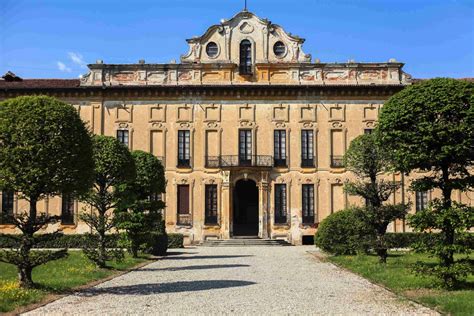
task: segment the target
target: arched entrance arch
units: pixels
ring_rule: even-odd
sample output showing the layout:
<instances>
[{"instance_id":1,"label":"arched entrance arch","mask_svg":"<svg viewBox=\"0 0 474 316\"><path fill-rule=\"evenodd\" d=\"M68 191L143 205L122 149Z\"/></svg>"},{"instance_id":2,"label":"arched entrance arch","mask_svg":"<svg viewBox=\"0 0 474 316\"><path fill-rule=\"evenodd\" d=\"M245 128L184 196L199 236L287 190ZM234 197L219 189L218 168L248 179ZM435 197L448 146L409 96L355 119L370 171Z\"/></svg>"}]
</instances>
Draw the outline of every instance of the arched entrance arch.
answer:
<instances>
[{"instance_id":1,"label":"arched entrance arch","mask_svg":"<svg viewBox=\"0 0 474 316\"><path fill-rule=\"evenodd\" d=\"M249 179L241 179L236 182L233 191L233 236L258 236L259 230L259 192L256 181Z\"/></svg>"}]
</instances>

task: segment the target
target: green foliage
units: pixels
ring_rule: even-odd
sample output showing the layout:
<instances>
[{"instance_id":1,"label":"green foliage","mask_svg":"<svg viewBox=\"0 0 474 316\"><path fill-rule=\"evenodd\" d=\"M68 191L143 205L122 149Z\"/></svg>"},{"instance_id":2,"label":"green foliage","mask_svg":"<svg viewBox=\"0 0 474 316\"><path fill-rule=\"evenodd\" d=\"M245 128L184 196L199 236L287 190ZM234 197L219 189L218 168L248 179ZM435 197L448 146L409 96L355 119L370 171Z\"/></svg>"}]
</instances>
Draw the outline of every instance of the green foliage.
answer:
<instances>
[{"instance_id":1,"label":"green foliage","mask_svg":"<svg viewBox=\"0 0 474 316\"><path fill-rule=\"evenodd\" d=\"M391 248L412 248L413 246L417 247L418 251L421 250L420 246L423 245L427 246L428 248L433 247L441 241L442 235L438 233L428 232L421 233L413 232L406 232L404 233L386 233L385 237L387 245ZM460 244L469 249L474 249L474 234L472 233L461 232L456 235L456 243Z\"/></svg>"},{"instance_id":2,"label":"green foliage","mask_svg":"<svg viewBox=\"0 0 474 316\"><path fill-rule=\"evenodd\" d=\"M183 234L177 233L169 233L168 236L168 248L184 248L184 238Z\"/></svg>"},{"instance_id":3,"label":"green foliage","mask_svg":"<svg viewBox=\"0 0 474 316\"><path fill-rule=\"evenodd\" d=\"M455 286L457 282L465 279L469 273L474 273L474 266L472 262L468 260L468 256L472 251L472 244L467 243L471 235L465 231L474 226L474 208L453 202L451 207L445 208L441 200L435 199L428 208L417 212L409 217L409 224L418 231L425 231L433 229L441 229L448 225L456 228L455 233L457 237L450 240L451 236L442 230L436 239L424 240L414 244L416 250L422 252L428 252L441 258L441 265L435 266L428 266L420 262L416 265L415 270L421 275L435 275L440 280L444 286L451 288ZM457 261L453 260L450 264L443 264L444 262L449 261L453 253L464 254L467 256Z\"/></svg>"},{"instance_id":4,"label":"green foliage","mask_svg":"<svg viewBox=\"0 0 474 316\"><path fill-rule=\"evenodd\" d=\"M392 160L396 165L397 169L406 172L418 169L429 171L440 170L443 164L458 166L455 170L467 178L471 178L471 186L474 176L469 174L465 168L473 162L474 117L473 96L474 84L453 79L438 78L408 87L391 97L385 104L382 109L379 120L378 131L380 135L380 141L387 148ZM438 187L437 183L428 181L425 190Z\"/></svg>"},{"instance_id":5,"label":"green foliage","mask_svg":"<svg viewBox=\"0 0 474 316\"><path fill-rule=\"evenodd\" d=\"M67 294L77 287L91 282L92 281L102 279L117 273L117 270L126 270L138 264L147 261L142 257L137 259L126 256L122 262L107 262L111 269L101 269L97 267L88 260L81 251L70 251L68 257L58 260L49 262L34 269L33 276L35 282L39 285L38 289L22 289L16 280L17 276L17 269L11 264L0 263L0 313L5 312L10 312L19 307L39 302L48 295L53 294Z\"/></svg>"},{"instance_id":6,"label":"green foliage","mask_svg":"<svg viewBox=\"0 0 474 316\"><path fill-rule=\"evenodd\" d=\"M418 231L440 229L443 236L436 247L424 247L440 259L439 267L422 271L437 275L446 287L452 287L457 281L457 276L463 277L462 268L456 268L454 254L457 248L455 240L456 232L472 228L472 222L461 220L470 216L464 213L472 213L472 209L453 203L451 198L453 190L466 191L474 188L474 174L472 170L474 159L474 84L452 79L437 78L409 87L393 96L384 106L379 119L378 134L379 143L387 147L389 156L397 170L407 173L414 171L424 171L424 176L412 182L411 189L419 191L438 189L442 192L442 199L431 206L431 210L421 212L411 219L411 223Z\"/></svg>"},{"instance_id":7,"label":"green foliage","mask_svg":"<svg viewBox=\"0 0 474 316\"><path fill-rule=\"evenodd\" d=\"M63 248L85 248L92 238L97 240L92 242L98 242L98 237L97 234L67 234L69 235L61 234L39 234L35 236L34 248L46 248L50 249ZM20 246L21 236L17 235L4 234L0 234L0 248L16 248ZM105 236L106 242L106 248L116 248L123 247L125 235L121 233L122 234L108 234ZM168 234L168 248L183 248L183 235L178 233ZM471 242L474 243L474 236Z\"/></svg>"},{"instance_id":8,"label":"green foliage","mask_svg":"<svg viewBox=\"0 0 474 316\"><path fill-rule=\"evenodd\" d=\"M375 256L367 256L363 255L355 256L337 256L329 257L329 260L350 270L361 275L370 280L389 288L397 294L403 295L412 300L424 303L431 307L435 308L444 314L455 315L471 315L474 308L474 274L471 273L468 277L462 288L455 290L447 290L437 288L436 279L432 276L423 276L413 273L412 267L418 262L422 262L428 266L436 266L436 258L433 258L427 254L410 252L392 252L388 254L390 259L385 265L377 264L378 260ZM388 234L390 235L413 236L422 236L422 234L401 233L399 234ZM456 256L457 259L463 256Z\"/></svg>"},{"instance_id":9,"label":"green foliage","mask_svg":"<svg viewBox=\"0 0 474 316\"><path fill-rule=\"evenodd\" d=\"M88 190L92 183L92 171L93 165L90 135L85 125L73 107L54 98L43 96L27 96L6 100L0 104L0 188L20 192L21 196L29 202L29 209L21 211L14 216L10 216L6 219L15 225L22 233L18 248L11 251L0 252L0 261L17 265L21 288L33 288L32 271L36 266L67 256L66 249L54 252L30 252L31 248L35 246L34 234L43 227L56 219L45 214L37 214L37 202L46 197L61 194L80 194Z\"/></svg>"},{"instance_id":10,"label":"green foliage","mask_svg":"<svg viewBox=\"0 0 474 316\"><path fill-rule=\"evenodd\" d=\"M64 193L79 193L88 190L92 183L92 171L93 165L90 135L85 125L73 107L54 98L45 96L24 96L3 101L0 106L0 187L20 192L26 197L38 200L44 197Z\"/></svg>"},{"instance_id":11,"label":"green foliage","mask_svg":"<svg viewBox=\"0 0 474 316\"><path fill-rule=\"evenodd\" d=\"M152 232L148 234L147 233L147 237L145 245L146 245L146 252L156 256L165 256L167 251L168 245L168 237L166 233L158 232Z\"/></svg>"},{"instance_id":12,"label":"green foliage","mask_svg":"<svg viewBox=\"0 0 474 316\"><path fill-rule=\"evenodd\" d=\"M407 213L408 209L408 205L402 204L392 205L385 203L400 185L392 181L388 181L381 179L382 174L389 170L390 166L384 147L377 144L375 134L366 134L358 137L352 141L348 150L344 157L346 169L354 173L356 177L354 181L347 183L344 188L347 193L364 198L367 204L360 214L360 219L375 236L373 247L379 256L380 262L385 263L386 262L388 246L385 240L385 235L388 225L393 221L404 217Z\"/></svg>"},{"instance_id":13,"label":"green foliage","mask_svg":"<svg viewBox=\"0 0 474 316\"><path fill-rule=\"evenodd\" d=\"M141 245L146 242L147 234L157 229L161 220L161 211L164 207L164 203L158 198L165 190L165 179L163 167L158 159L152 154L141 151L134 151L132 154L136 169L136 176L131 182L127 184L123 192L127 199L123 199L116 209L115 214L118 228L125 230L126 232L130 250L134 257L138 256L138 251Z\"/></svg>"},{"instance_id":14,"label":"green foliage","mask_svg":"<svg viewBox=\"0 0 474 316\"><path fill-rule=\"evenodd\" d=\"M374 238L373 233L361 220L363 211L359 208L353 208L349 209L343 210L330 215L323 220L319 226L314 238L316 246L327 252L338 255L345 254L355 254L358 252L367 252Z\"/></svg>"},{"instance_id":15,"label":"green foliage","mask_svg":"<svg viewBox=\"0 0 474 316\"><path fill-rule=\"evenodd\" d=\"M119 261L123 256L118 249L111 251L106 248L106 234L116 228L116 222L110 211L123 203L124 199L133 198L124 194L127 184L132 182L135 178L136 174L135 165L133 158L128 149L113 137L101 136L93 136L93 143L94 179L94 187L85 194L80 197L82 201L92 206L98 212L85 212L81 215L81 219L98 234L98 243L94 244L91 240L84 249L86 255L100 267L105 267L106 261L115 258Z\"/></svg>"}]
</instances>

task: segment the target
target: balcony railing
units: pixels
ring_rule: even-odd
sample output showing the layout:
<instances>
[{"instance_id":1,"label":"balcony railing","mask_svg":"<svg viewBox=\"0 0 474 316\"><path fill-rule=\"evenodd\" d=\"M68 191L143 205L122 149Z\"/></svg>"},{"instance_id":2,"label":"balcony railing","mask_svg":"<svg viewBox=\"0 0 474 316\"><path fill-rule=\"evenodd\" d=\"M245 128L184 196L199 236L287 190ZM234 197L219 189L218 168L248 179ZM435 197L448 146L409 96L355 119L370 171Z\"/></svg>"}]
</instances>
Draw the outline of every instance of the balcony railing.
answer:
<instances>
[{"instance_id":1,"label":"balcony railing","mask_svg":"<svg viewBox=\"0 0 474 316\"><path fill-rule=\"evenodd\" d=\"M331 167L334 168L340 168L344 167L344 165L343 156L336 156L332 155L331 158Z\"/></svg>"},{"instance_id":2,"label":"balcony railing","mask_svg":"<svg viewBox=\"0 0 474 316\"><path fill-rule=\"evenodd\" d=\"M226 155L222 156L206 156L206 168L220 168L243 167L267 167L271 168L273 165L273 157L266 155L256 155L248 156L244 157L236 155Z\"/></svg>"}]
</instances>

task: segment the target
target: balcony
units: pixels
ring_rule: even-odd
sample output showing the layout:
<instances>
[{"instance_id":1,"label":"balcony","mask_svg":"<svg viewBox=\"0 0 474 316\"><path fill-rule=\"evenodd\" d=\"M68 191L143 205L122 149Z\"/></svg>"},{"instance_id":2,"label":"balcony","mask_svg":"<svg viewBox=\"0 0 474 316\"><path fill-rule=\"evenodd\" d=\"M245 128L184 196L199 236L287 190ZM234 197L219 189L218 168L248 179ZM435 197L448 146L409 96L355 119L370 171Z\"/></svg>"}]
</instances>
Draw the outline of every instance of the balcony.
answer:
<instances>
[{"instance_id":1,"label":"balcony","mask_svg":"<svg viewBox=\"0 0 474 316\"><path fill-rule=\"evenodd\" d=\"M331 155L331 162L330 164L331 168L343 168L344 166L343 156L337 156Z\"/></svg>"},{"instance_id":2,"label":"balcony","mask_svg":"<svg viewBox=\"0 0 474 316\"><path fill-rule=\"evenodd\" d=\"M206 168L227 168L250 167L256 167L271 168L273 165L273 157L268 155L253 155L249 157L243 157L236 155L226 155L222 156L206 156L206 162L205 164Z\"/></svg>"}]
</instances>

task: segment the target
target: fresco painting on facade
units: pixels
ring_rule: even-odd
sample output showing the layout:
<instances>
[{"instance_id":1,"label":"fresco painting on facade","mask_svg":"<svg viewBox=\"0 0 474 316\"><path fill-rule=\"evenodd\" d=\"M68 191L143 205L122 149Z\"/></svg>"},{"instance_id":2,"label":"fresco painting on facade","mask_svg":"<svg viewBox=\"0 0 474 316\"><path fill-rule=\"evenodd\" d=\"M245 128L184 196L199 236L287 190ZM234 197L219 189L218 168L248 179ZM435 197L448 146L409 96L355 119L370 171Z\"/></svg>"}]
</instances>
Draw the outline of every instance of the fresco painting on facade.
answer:
<instances>
[{"instance_id":1,"label":"fresco painting on facade","mask_svg":"<svg viewBox=\"0 0 474 316\"><path fill-rule=\"evenodd\" d=\"M240 235L285 239L294 244L301 244L304 236L313 236L322 218L349 205L364 203L357 198L345 194L342 187L350 175L343 170L342 158L351 140L375 127L380 109L389 97L414 81L402 69L404 65L393 59L386 62L360 63L351 60L346 63L323 63L303 52L304 39L288 33L280 26L244 10L233 17L209 28L202 36L188 39L189 51L181 57L181 63L151 64L141 61L136 64L107 64L100 60L88 66L90 71L81 80L22 79L10 74L0 81L0 100L26 94L45 94L55 96L74 105L93 133L118 137L128 148L148 151L160 158L166 170L167 184L165 197L167 231L184 233L187 243L197 243L210 238L225 239ZM40 202L39 209L51 214L64 212L64 223L57 223L65 233L85 233L88 228L77 219L84 206L66 199L56 198ZM2 211L15 212L26 207L26 202L7 192L2 192ZM414 202L436 194L416 194L403 188L392 197L394 201L410 200ZM402 220L391 224L390 231L404 231L409 229ZM388 176L395 181L409 182L409 178L397 174ZM13 226L1 222L2 232L13 232ZM459 200L469 203L474 197L459 193Z\"/></svg>"}]
</instances>

